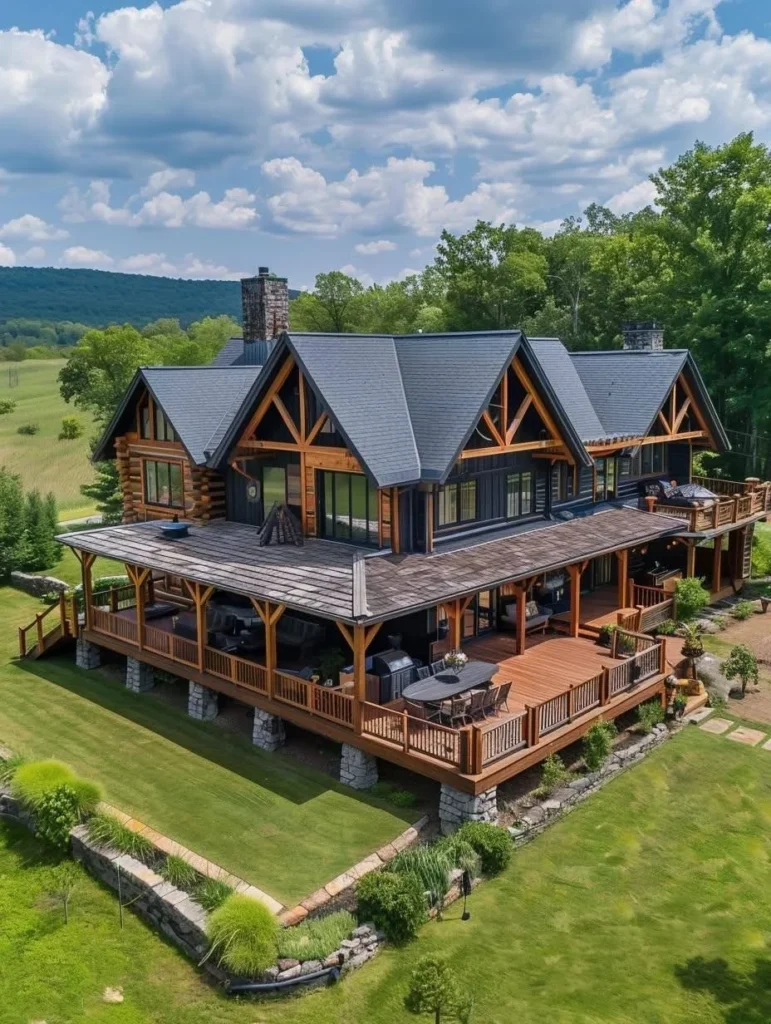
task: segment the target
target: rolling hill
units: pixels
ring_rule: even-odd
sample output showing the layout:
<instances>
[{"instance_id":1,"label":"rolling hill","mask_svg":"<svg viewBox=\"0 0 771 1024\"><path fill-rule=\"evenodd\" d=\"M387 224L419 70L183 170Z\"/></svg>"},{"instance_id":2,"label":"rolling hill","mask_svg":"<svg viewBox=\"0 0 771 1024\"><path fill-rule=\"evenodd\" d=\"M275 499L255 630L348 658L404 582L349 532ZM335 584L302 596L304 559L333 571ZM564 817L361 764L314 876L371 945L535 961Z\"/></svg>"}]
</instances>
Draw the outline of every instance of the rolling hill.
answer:
<instances>
[{"instance_id":1,"label":"rolling hill","mask_svg":"<svg viewBox=\"0 0 771 1024\"><path fill-rule=\"evenodd\" d=\"M237 320L241 318L240 284L236 281L187 280L82 269L20 268L0 268L0 320L27 318L51 321L74 321L96 326L128 322L140 326L162 317L176 317L184 327L204 317L226 314ZM299 293L290 291L292 297Z\"/></svg>"}]
</instances>

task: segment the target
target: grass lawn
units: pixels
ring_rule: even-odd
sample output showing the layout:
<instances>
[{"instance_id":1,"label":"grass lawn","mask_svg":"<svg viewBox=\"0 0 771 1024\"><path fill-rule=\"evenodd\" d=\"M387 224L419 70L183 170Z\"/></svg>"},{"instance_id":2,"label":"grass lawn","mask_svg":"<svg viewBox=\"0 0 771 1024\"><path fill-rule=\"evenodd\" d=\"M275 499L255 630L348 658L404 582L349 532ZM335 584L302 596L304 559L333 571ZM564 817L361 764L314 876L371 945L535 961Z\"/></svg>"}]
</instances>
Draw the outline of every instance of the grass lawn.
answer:
<instances>
[{"instance_id":1,"label":"grass lawn","mask_svg":"<svg viewBox=\"0 0 771 1024\"><path fill-rule=\"evenodd\" d=\"M36 757L57 756L104 785L108 800L185 845L259 886L290 906L400 833L416 815L416 811L399 811L340 786L324 774L308 769L286 755L261 752L239 737L223 732L217 725L191 721L183 712L150 695L135 696L98 672L87 673L76 668L71 656L13 665L9 660L15 652L15 625L30 621L41 604L9 588L0 589L0 620L5 626L0 643L0 739L15 750Z\"/></svg>"},{"instance_id":2,"label":"grass lawn","mask_svg":"<svg viewBox=\"0 0 771 1024\"><path fill-rule=\"evenodd\" d=\"M753 547L752 566L754 576L762 576L771 575L771 523L764 523L758 522L755 526L755 535Z\"/></svg>"},{"instance_id":3,"label":"grass lawn","mask_svg":"<svg viewBox=\"0 0 771 1024\"><path fill-rule=\"evenodd\" d=\"M33 841L9 828L0 861L0 1014L2 1024L44 1019L50 1024L107 1020L135 1024L385 1024L415 1020L401 1006L415 958L430 951L448 957L462 986L475 996L475 1021L493 1024L765 1024L771 1017L771 890L770 882L771 754L689 728L515 855L505 875L480 887L470 899L471 921L461 922L458 903L447 911L443 922L426 925L417 941L402 950L388 950L339 987L283 1003L237 1004L196 982L194 969L129 915L123 936L117 931L115 898L87 880L82 884L67 931L45 901L45 869L39 866ZM121 1008L101 1005L105 985L124 985L125 1001Z\"/></svg>"},{"instance_id":4,"label":"grass lawn","mask_svg":"<svg viewBox=\"0 0 771 1024\"><path fill-rule=\"evenodd\" d=\"M91 415L65 403L60 394L57 376L65 360L30 360L22 363L10 364L4 363L0 369L0 400L12 399L18 405L12 413L0 416L0 464L21 476L26 489L37 488L44 493L53 490L64 518L76 518L90 514L94 508L80 492L80 485L90 482L94 475L89 460L89 439L94 430ZM75 415L84 427L84 435L77 440L58 441L62 418ZM19 435L17 427L32 423L39 424L40 430L36 435ZM10 386L14 372L18 374L18 385Z\"/></svg>"}]
</instances>

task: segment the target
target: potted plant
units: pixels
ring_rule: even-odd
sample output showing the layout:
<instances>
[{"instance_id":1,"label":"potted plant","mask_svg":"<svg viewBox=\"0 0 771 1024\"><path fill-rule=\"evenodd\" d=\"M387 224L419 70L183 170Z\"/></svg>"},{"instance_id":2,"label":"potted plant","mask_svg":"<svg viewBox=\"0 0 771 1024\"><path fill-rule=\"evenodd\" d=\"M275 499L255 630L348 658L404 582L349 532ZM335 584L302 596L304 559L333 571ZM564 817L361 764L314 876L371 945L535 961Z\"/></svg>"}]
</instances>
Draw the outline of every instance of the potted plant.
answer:
<instances>
[{"instance_id":1,"label":"potted plant","mask_svg":"<svg viewBox=\"0 0 771 1024\"><path fill-rule=\"evenodd\" d=\"M681 632L684 641L681 652L683 656L692 659L700 658L705 652L701 631L697 623L687 623L683 625Z\"/></svg>"},{"instance_id":2,"label":"potted plant","mask_svg":"<svg viewBox=\"0 0 771 1024\"><path fill-rule=\"evenodd\" d=\"M681 692L678 692L673 699L673 709L676 720L682 718L687 706L687 698L685 694Z\"/></svg>"},{"instance_id":3,"label":"potted plant","mask_svg":"<svg viewBox=\"0 0 771 1024\"><path fill-rule=\"evenodd\" d=\"M457 672L461 672L468 662L468 656L461 651L452 651L446 654L444 659L447 666Z\"/></svg>"},{"instance_id":4,"label":"potted plant","mask_svg":"<svg viewBox=\"0 0 771 1024\"><path fill-rule=\"evenodd\" d=\"M338 684L340 671L345 667L346 660L342 653L337 649L327 649L320 653L318 661L318 673L324 686L334 686Z\"/></svg>"},{"instance_id":5,"label":"potted plant","mask_svg":"<svg viewBox=\"0 0 771 1024\"><path fill-rule=\"evenodd\" d=\"M609 648L611 645L613 632L616 630L616 626L611 624L606 624L599 627L597 642L598 645Z\"/></svg>"}]
</instances>

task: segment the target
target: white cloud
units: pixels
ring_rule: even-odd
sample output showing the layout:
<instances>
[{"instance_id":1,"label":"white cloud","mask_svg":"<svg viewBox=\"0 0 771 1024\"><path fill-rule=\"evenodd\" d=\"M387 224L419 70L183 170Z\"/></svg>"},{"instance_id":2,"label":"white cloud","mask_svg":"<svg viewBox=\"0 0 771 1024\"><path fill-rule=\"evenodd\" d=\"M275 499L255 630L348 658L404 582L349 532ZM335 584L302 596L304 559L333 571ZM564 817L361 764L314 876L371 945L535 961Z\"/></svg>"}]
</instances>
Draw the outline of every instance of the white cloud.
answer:
<instances>
[{"instance_id":1,"label":"white cloud","mask_svg":"<svg viewBox=\"0 0 771 1024\"><path fill-rule=\"evenodd\" d=\"M613 212L619 215L635 212L649 205L653 205L657 194L655 185L650 180L645 180L625 190L614 195L603 204Z\"/></svg>"},{"instance_id":2,"label":"white cloud","mask_svg":"<svg viewBox=\"0 0 771 1024\"><path fill-rule=\"evenodd\" d=\"M150 175L146 184L140 191L140 195L144 197L150 197L167 190L171 187L180 188L192 188L195 184L195 175L193 171L182 169L165 168Z\"/></svg>"},{"instance_id":3,"label":"white cloud","mask_svg":"<svg viewBox=\"0 0 771 1024\"><path fill-rule=\"evenodd\" d=\"M9 221L0 228L0 237L10 239L21 239L34 242L60 240L68 237L68 232L49 224L35 215L25 214Z\"/></svg>"},{"instance_id":4,"label":"white cloud","mask_svg":"<svg viewBox=\"0 0 771 1024\"><path fill-rule=\"evenodd\" d=\"M380 240L364 243L355 244L355 251L360 254L365 255L376 255L382 253L396 250L398 247L395 242L388 240Z\"/></svg>"},{"instance_id":5,"label":"white cloud","mask_svg":"<svg viewBox=\"0 0 771 1024\"><path fill-rule=\"evenodd\" d=\"M346 231L370 231L382 228L407 230L423 236L435 235L443 228L455 230L467 228L480 218L498 222L515 220L518 187L513 183L482 183L472 192L458 200L451 200L443 185L426 185L425 180L436 170L433 163L412 158L402 159L391 157L384 166L375 166L362 173L352 169L341 181L328 182L321 173L304 165L294 157L271 160L263 164L263 173L280 191L268 198L268 205L276 224L290 231L334 237Z\"/></svg>"},{"instance_id":6,"label":"white cloud","mask_svg":"<svg viewBox=\"0 0 771 1024\"><path fill-rule=\"evenodd\" d=\"M16 256L12 249L0 242L0 267L12 267L16 265Z\"/></svg>"},{"instance_id":7,"label":"white cloud","mask_svg":"<svg viewBox=\"0 0 771 1024\"><path fill-rule=\"evenodd\" d=\"M243 188L228 188L220 201L214 201L207 192L201 191L187 198L164 190L151 195L135 210L135 197L130 198L124 206L112 207L110 182L95 179L84 191L72 186L59 203L65 220L72 222L97 221L107 224L134 227L149 225L176 228L185 226L206 228L241 229L256 226L259 216L254 205L256 196ZM161 179L154 174L140 195L148 195L147 189L153 190Z\"/></svg>"},{"instance_id":8,"label":"white cloud","mask_svg":"<svg viewBox=\"0 0 771 1024\"><path fill-rule=\"evenodd\" d=\"M186 254L180 262L175 262L167 257L165 253L140 253L120 260L119 269L123 272L167 277L184 278L239 280L247 274L243 271L234 271L227 267L207 260L203 260L191 253Z\"/></svg>"},{"instance_id":9,"label":"white cloud","mask_svg":"<svg viewBox=\"0 0 771 1024\"><path fill-rule=\"evenodd\" d=\"M349 263L340 267L339 271L348 276L359 280L364 287L369 287L375 283L375 279L369 272L360 270L354 265Z\"/></svg>"},{"instance_id":10,"label":"white cloud","mask_svg":"<svg viewBox=\"0 0 771 1024\"><path fill-rule=\"evenodd\" d=\"M20 255L21 263L26 265L33 264L40 264L46 259L46 250L40 246L33 246Z\"/></svg>"},{"instance_id":11,"label":"white cloud","mask_svg":"<svg viewBox=\"0 0 771 1024\"><path fill-rule=\"evenodd\" d=\"M83 246L73 246L64 250L59 262L62 266L104 269L113 265L114 261L110 255L103 251L91 249Z\"/></svg>"}]
</instances>

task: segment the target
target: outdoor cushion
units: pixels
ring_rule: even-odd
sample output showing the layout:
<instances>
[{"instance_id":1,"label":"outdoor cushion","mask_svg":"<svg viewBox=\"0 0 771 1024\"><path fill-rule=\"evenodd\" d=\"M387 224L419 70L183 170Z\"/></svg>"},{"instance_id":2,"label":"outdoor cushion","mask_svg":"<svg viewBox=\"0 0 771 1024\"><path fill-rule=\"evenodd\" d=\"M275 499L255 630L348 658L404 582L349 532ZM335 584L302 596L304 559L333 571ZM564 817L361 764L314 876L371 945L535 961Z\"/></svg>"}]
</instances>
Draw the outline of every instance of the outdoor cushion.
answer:
<instances>
[{"instance_id":1,"label":"outdoor cushion","mask_svg":"<svg viewBox=\"0 0 771 1024\"><path fill-rule=\"evenodd\" d=\"M526 603L526 618L530 619L540 614L540 610L538 605L535 600L531 600Z\"/></svg>"}]
</instances>

